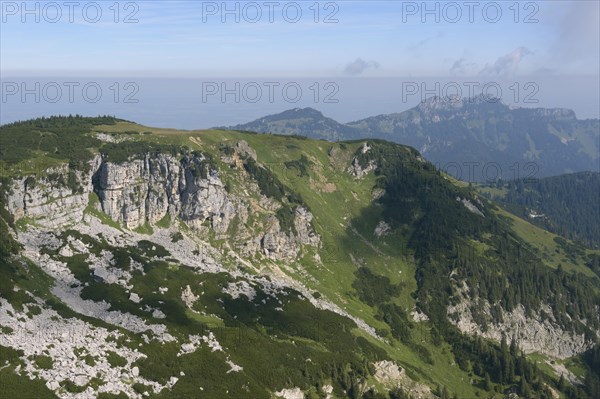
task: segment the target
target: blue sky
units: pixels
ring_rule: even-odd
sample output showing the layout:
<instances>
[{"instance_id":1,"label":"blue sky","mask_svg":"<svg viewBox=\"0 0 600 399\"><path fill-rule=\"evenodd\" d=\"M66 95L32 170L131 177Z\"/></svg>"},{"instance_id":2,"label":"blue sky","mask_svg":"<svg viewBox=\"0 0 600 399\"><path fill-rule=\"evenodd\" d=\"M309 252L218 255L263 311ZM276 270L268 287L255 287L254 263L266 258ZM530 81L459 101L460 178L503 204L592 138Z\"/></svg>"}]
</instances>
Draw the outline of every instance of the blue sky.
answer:
<instances>
[{"instance_id":1,"label":"blue sky","mask_svg":"<svg viewBox=\"0 0 600 399\"><path fill-rule=\"evenodd\" d=\"M526 74L550 73L583 75L599 73L598 1L560 2L556 1L520 2L517 24L513 2L478 2L470 23L466 2L455 2L459 7L443 8L446 3L427 2L426 8L439 7L440 22L436 23L434 14L425 15L422 23L423 2L377 1L299 2L303 13L298 23L289 23L283 17L283 6L293 2L281 2L273 8L273 23L269 22L268 7L265 2L257 1L263 17L256 23L251 23L256 8L242 8L246 2L238 2L240 23L236 23L234 14L227 15L225 24L220 20L223 2L157 1L119 2L121 23L114 23L113 1L101 2L103 15L97 23L86 22L82 16L85 2L73 9L74 23L69 22L68 7L61 6L62 16L57 23L50 23L56 14L53 8L42 9L47 2L31 2L28 7L33 11L38 3L40 22L35 23L35 15L25 15L26 23L22 22L22 10L12 10L10 3L21 6L21 2L2 1L1 66L4 72L12 74L30 71L86 73L92 71L108 74L126 71L163 76L342 76L348 73L347 67L359 58L367 65L359 75L372 76L434 76L492 74ZM486 6L488 20L494 17L496 3L501 5L502 16L497 23L486 22L483 10ZM325 16L333 12L338 23L322 23ZM314 22L314 2L320 7L319 23ZM496 70L493 65L504 56L506 66ZM447 20L455 16L458 9L463 15L455 24ZM131 12L138 23L122 23ZM88 20L95 17L94 7L87 9ZM287 15L293 18L295 7L288 6ZM539 22L524 23L529 14ZM227 2L226 7L234 10L237 2ZM357 74L362 68L349 69Z\"/></svg>"},{"instance_id":2,"label":"blue sky","mask_svg":"<svg viewBox=\"0 0 600 399\"><path fill-rule=\"evenodd\" d=\"M0 1L0 81L22 84L17 78L29 79L28 84L54 77L70 80L77 77L83 84L91 79L114 78L102 82L104 97L97 103L63 101L59 103L24 101L16 94L3 101L0 123L55 113L113 114L148 124L188 128L230 125L298 106L311 106L338 120L349 121L377 114L403 111L419 103L424 91L405 100L402 84L413 81L430 87L440 82L500 82L503 100L511 105L572 108L581 118L598 118L600 111L600 44L599 1L429 1L258 1L254 2L194 1L77 1L71 10L65 1L27 1L25 13L22 1ZM296 103L280 100L258 103L222 101L217 94L208 102L202 101L202 82L218 78L244 82L252 78L284 83L292 81L302 82L303 98ZM126 103L109 101L117 77L122 90L129 81L136 83L138 103ZM336 83L338 103L312 102L312 83L318 79L322 90L328 82ZM175 78L190 79L182 83L164 82ZM518 82L519 98L513 101L515 83ZM534 92L536 103L524 102ZM296 19L298 7L303 14ZM120 10L115 23L115 9ZM234 11L225 15L224 8Z\"/></svg>"}]
</instances>

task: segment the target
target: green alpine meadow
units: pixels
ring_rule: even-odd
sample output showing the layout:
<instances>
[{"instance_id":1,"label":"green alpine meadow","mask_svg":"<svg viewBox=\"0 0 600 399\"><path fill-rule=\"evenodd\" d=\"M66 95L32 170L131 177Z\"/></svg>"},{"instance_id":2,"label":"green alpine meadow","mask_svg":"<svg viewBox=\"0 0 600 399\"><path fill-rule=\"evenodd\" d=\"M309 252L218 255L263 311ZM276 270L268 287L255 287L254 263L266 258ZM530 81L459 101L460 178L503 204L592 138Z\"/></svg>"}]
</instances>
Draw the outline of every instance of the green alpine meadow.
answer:
<instances>
[{"instance_id":1,"label":"green alpine meadow","mask_svg":"<svg viewBox=\"0 0 600 399\"><path fill-rule=\"evenodd\" d=\"M357 0L269 1L211 0L37 1L0 0L0 399L600 399L600 0L554 1L373 1Z\"/></svg>"},{"instance_id":2,"label":"green alpine meadow","mask_svg":"<svg viewBox=\"0 0 600 399\"><path fill-rule=\"evenodd\" d=\"M449 399L507 398L558 399L591 399L600 398L600 251L598 247L597 174L578 174L564 178L472 184L460 181L436 167L414 148L380 139L354 137L333 142L296 135L265 134L242 130L181 130L150 127L110 116L86 117L77 115L47 117L0 125L0 398L195 398L302 399L306 398Z\"/></svg>"}]
</instances>

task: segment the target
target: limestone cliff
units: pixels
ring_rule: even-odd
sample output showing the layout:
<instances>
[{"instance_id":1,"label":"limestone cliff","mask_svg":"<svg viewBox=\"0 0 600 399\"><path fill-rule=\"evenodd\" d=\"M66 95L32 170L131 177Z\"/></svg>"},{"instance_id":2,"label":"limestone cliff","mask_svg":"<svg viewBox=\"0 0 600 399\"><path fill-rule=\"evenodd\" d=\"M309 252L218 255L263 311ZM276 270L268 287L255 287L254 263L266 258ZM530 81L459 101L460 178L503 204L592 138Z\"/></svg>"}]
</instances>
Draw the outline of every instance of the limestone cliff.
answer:
<instances>
[{"instance_id":1,"label":"limestone cliff","mask_svg":"<svg viewBox=\"0 0 600 399\"><path fill-rule=\"evenodd\" d=\"M249 231L245 226L251 206L249 197L228 192L217 171L202 154L194 153L178 157L167 154L146 154L140 159L131 159L122 163L109 162L98 155L90 162L86 171L73 171L66 165L46 170L37 177L22 178L13 181L8 199L8 209L16 220L25 218L42 227L56 228L81 222L87 207L95 206L114 221L131 230L146 225L154 225L165 217L178 218L191 228L201 233L213 232L218 237L224 237L228 232L247 239L243 246L245 255L261 253L273 260L291 260L297 257L303 245L318 246L320 239L311 226L312 214L302 206L294 210L294 231L284 232L273 215L263 214L265 221L261 231ZM95 205L90 203L90 196L97 196L99 203ZM229 231L234 218L238 219L233 231ZM273 204L275 210L281 205Z\"/></svg>"}]
</instances>

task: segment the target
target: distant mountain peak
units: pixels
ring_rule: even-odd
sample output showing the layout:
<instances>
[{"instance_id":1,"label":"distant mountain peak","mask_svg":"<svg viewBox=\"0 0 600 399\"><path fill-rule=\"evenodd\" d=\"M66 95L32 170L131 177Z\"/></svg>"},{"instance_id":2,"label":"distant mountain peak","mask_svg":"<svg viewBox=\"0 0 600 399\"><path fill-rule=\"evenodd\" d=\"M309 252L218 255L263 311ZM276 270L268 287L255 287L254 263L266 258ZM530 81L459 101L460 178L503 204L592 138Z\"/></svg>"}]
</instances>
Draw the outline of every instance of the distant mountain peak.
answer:
<instances>
[{"instance_id":1,"label":"distant mountain peak","mask_svg":"<svg viewBox=\"0 0 600 399\"><path fill-rule=\"evenodd\" d=\"M300 112L312 112L320 114L322 114L320 111L314 108L310 107L305 107L303 108L298 107L291 109L291 111Z\"/></svg>"},{"instance_id":2,"label":"distant mountain peak","mask_svg":"<svg viewBox=\"0 0 600 399\"><path fill-rule=\"evenodd\" d=\"M414 147L421 150L429 160L442 166L458 164L463 169L453 172L460 178L481 181L496 177L482 165L491 164L498 165L498 175L504 177L526 173L521 170L513 172L515 162L522 168L535 162L536 178L577 171L598 170L598 151L597 136L599 120L578 120L573 110L562 108L545 108L517 107L504 103L501 99L483 95L472 97L429 97L404 112L374 116L344 124L338 122L313 108L294 108L241 125L236 125L233 129L285 135L297 135L333 141L373 138L389 140ZM464 162L481 165L469 178L470 171L462 167Z\"/></svg>"},{"instance_id":3,"label":"distant mountain peak","mask_svg":"<svg viewBox=\"0 0 600 399\"><path fill-rule=\"evenodd\" d=\"M298 116L304 117L323 118L324 116L322 112L313 108L309 107L304 107L306 108L295 108L285 111L284 111L279 115L288 114L295 114Z\"/></svg>"},{"instance_id":4,"label":"distant mountain peak","mask_svg":"<svg viewBox=\"0 0 600 399\"><path fill-rule=\"evenodd\" d=\"M573 121L577 120L577 116L573 110L565 108L536 108L535 111L539 116L555 120Z\"/></svg>"},{"instance_id":5,"label":"distant mountain peak","mask_svg":"<svg viewBox=\"0 0 600 399\"><path fill-rule=\"evenodd\" d=\"M230 128L238 130L249 130L263 133L292 134L335 141L341 139L358 138L358 132L354 129L350 127L339 123L331 118L324 116L322 112L310 107L301 108L297 107L275 114L269 115L248 123L235 126Z\"/></svg>"},{"instance_id":6,"label":"distant mountain peak","mask_svg":"<svg viewBox=\"0 0 600 399\"><path fill-rule=\"evenodd\" d=\"M289 109L278 113L265 116L257 120L263 122L270 122L284 120L309 119L316 120L324 119L328 119L319 111L315 109L310 107L302 108L295 108Z\"/></svg>"},{"instance_id":7,"label":"distant mountain peak","mask_svg":"<svg viewBox=\"0 0 600 399\"><path fill-rule=\"evenodd\" d=\"M475 106L488 104L497 105L501 107L507 107L500 98L488 96L488 95L481 94L474 97L448 96L444 97L434 96L425 99L416 107L422 111L436 110L449 111L454 111L465 107L466 106Z\"/></svg>"},{"instance_id":8,"label":"distant mountain peak","mask_svg":"<svg viewBox=\"0 0 600 399\"><path fill-rule=\"evenodd\" d=\"M425 114L438 111L454 112L463 110L465 108L471 109L481 107L485 107L484 109L490 110L513 111L518 110L522 112L528 112L539 117L551 120L573 121L577 120L576 114L573 110L566 108L535 108L523 107L516 105L508 105L503 102L501 98L488 96L484 94L472 97L448 96L447 97L433 96L422 100L416 108Z\"/></svg>"}]
</instances>

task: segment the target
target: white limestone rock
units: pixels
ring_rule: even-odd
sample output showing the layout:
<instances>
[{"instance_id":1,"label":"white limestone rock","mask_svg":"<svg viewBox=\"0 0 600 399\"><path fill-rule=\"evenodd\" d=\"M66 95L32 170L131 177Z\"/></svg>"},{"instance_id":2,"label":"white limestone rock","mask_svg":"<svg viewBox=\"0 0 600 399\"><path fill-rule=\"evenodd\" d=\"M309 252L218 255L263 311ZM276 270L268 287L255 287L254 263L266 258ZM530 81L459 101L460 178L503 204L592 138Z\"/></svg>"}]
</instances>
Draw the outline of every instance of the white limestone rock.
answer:
<instances>
[{"instance_id":1,"label":"white limestone rock","mask_svg":"<svg viewBox=\"0 0 600 399\"><path fill-rule=\"evenodd\" d=\"M185 289L182 292L181 298L182 300L186 305L189 309L192 309L195 303L199 298L199 296L195 295L194 294L191 289L189 285L187 285Z\"/></svg>"},{"instance_id":2,"label":"white limestone rock","mask_svg":"<svg viewBox=\"0 0 600 399\"><path fill-rule=\"evenodd\" d=\"M304 394L303 392L300 388L297 387L290 389L283 389L275 393L276 396L285 399L304 399Z\"/></svg>"},{"instance_id":3,"label":"white limestone rock","mask_svg":"<svg viewBox=\"0 0 600 399\"><path fill-rule=\"evenodd\" d=\"M141 301L141 299L138 294L134 293L130 293L129 300L130 300L135 303L140 303Z\"/></svg>"},{"instance_id":4,"label":"white limestone rock","mask_svg":"<svg viewBox=\"0 0 600 399\"><path fill-rule=\"evenodd\" d=\"M388 234L391 230L391 226L387 223L384 221L380 221L375 228L374 233L378 238Z\"/></svg>"}]
</instances>

